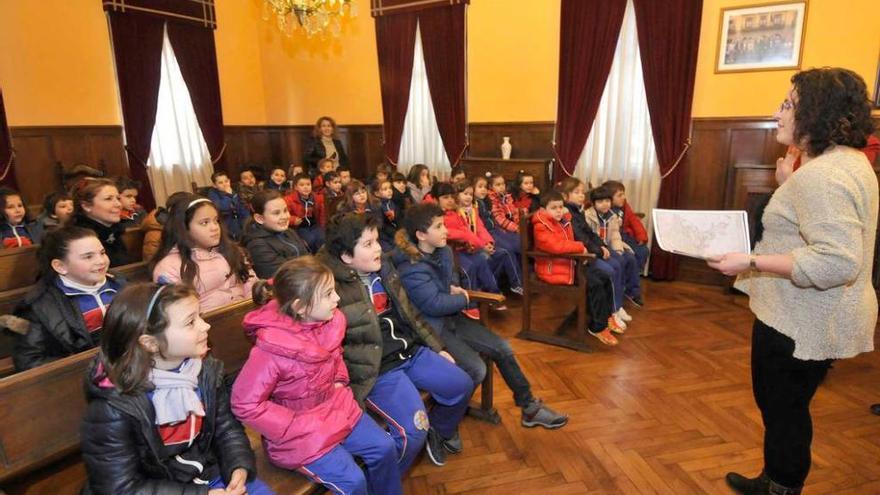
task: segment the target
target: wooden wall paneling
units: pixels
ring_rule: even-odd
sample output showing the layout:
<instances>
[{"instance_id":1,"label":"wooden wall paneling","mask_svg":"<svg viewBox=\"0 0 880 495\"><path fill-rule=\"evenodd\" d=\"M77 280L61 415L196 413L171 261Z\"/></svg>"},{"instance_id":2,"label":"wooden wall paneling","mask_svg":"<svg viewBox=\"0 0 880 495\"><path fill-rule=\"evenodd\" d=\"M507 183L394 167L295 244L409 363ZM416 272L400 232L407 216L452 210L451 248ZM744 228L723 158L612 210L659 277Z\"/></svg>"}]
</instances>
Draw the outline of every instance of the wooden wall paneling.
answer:
<instances>
[{"instance_id":1,"label":"wooden wall paneling","mask_svg":"<svg viewBox=\"0 0 880 495\"><path fill-rule=\"evenodd\" d=\"M18 184L25 203L30 204L37 204L41 202L47 188L53 189L59 185L56 171L56 167L52 151L51 140L48 135L39 135L25 136L13 136L13 146L15 150L16 170Z\"/></svg>"},{"instance_id":2,"label":"wooden wall paneling","mask_svg":"<svg viewBox=\"0 0 880 495\"><path fill-rule=\"evenodd\" d=\"M469 139L468 157L502 158L500 148L504 136L509 136L512 147L512 153L511 158L532 159L548 159L553 158L552 143L554 126L554 122L499 122L495 123L470 123L468 127Z\"/></svg>"}]
</instances>

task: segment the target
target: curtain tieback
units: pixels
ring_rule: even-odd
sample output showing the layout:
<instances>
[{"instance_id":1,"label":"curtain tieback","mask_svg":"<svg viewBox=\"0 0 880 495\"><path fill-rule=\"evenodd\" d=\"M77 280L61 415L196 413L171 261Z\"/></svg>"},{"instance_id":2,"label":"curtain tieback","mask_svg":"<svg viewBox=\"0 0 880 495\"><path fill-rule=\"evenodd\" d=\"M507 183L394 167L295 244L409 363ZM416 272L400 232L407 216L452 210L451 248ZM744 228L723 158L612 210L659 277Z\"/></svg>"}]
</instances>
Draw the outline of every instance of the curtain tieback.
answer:
<instances>
[{"instance_id":1,"label":"curtain tieback","mask_svg":"<svg viewBox=\"0 0 880 495\"><path fill-rule=\"evenodd\" d=\"M11 169L12 165L15 155L15 150L12 148L10 148L10 155L8 160L4 167L2 175L0 175L0 182L6 179L8 174Z\"/></svg>"},{"instance_id":2,"label":"curtain tieback","mask_svg":"<svg viewBox=\"0 0 880 495\"><path fill-rule=\"evenodd\" d=\"M674 171L683 159L690 147L692 142L690 136L685 141L683 149L671 167L666 173L662 174L660 178L661 180L665 179L674 172Z\"/></svg>"},{"instance_id":3,"label":"curtain tieback","mask_svg":"<svg viewBox=\"0 0 880 495\"><path fill-rule=\"evenodd\" d=\"M220 160L223 156L227 148L227 143L224 141L223 145L220 151L215 159L212 159L212 165L216 165Z\"/></svg>"}]
</instances>

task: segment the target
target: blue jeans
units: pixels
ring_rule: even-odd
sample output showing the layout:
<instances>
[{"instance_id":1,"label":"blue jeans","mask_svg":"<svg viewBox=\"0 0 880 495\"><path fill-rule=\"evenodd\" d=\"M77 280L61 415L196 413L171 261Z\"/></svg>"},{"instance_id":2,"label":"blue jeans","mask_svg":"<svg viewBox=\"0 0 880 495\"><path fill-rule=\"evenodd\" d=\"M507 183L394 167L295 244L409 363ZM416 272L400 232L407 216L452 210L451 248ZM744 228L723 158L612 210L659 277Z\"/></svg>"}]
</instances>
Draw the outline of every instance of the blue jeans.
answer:
<instances>
[{"instance_id":1,"label":"blue jeans","mask_svg":"<svg viewBox=\"0 0 880 495\"><path fill-rule=\"evenodd\" d=\"M379 494L402 495L401 476L397 463L398 451L394 440L367 414L363 414L352 431L344 441L318 459L300 468L299 471L314 481L320 483L333 493L341 495L356 495ZM366 467L366 474L357 464L353 456L361 457Z\"/></svg>"},{"instance_id":2,"label":"blue jeans","mask_svg":"<svg viewBox=\"0 0 880 495\"><path fill-rule=\"evenodd\" d=\"M641 293L639 273L638 265L634 254L627 251L620 253L612 252L611 258L615 258L619 260L623 268L624 290L624 294L631 297L640 297Z\"/></svg>"},{"instance_id":3,"label":"blue jeans","mask_svg":"<svg viewBox=\"0 0 880 495\"><path fill-rule=\"evenodd\" d=\"M613 255L606 260L597 256L596 260L591 264L591 268L606 275L611 281L612 290L613 312L615 312L623 306L624 292L624 267L622 262L622 258L616 257Z\"/></svg>"},{"instance_id":4,"label":"blue jeans","mask_svg":"<svg viewBox=\"0 0 880 495\"><path fill-rule=\"evenodd\" d=\"M497 282L503 274L506 277L511 288L522 287L522 283L521 270L518 257L513 252L496 245L495 250L488 260L497 284Z\"/></svg>"},{"instance_id":5,"label":"blue jeans","mask_svg":"<svg viewBox=\"0 0 880 495\"><path fill-rule=\"evenodd\" d=\"M520 241L520 237L518 233L495 228L489 231L490 234L493 238L497 247L500 247L509 251L518 257L521 251Z\"/></svg>"},{"instance_id":6,"label":"blue jeans","mask_svg":"<svg viewBox=\"0 0 880 495\"><path fill-rule=\"evenodd\" d=\"M440 435L446 438L452 437L465 413L474 388L472 380L462 369L428 348L422 347L409 359L397 367L379 376L365 401L367 406L382 417L389 426L391 436L396 443L399 454L398 464L401 474L406 472L425 443L428 427L434 427ZM427 415L419 391L420 389L430 393L436 404Z\"/></svg>"},{"instance_id":7,"label":"blue jeans","mask_svg":"<svg viewBox=\"0 0 880 495\"><path fill-rule=\"evenodd\" d=\"M622 232L621 233L624 242L630 246L633 250L638 264L639 273L642 273L647 262L649 254L649 250L647 244L639 244L634 238Z\"/></svg>"},{"instance_id":8,"label":"blue jeans","mask_svg":"<svg viewBox=\"0 0 880 495\"><path fill-rule=\"evenodd\" d=\"M463 276L461 281L463 289L474 290L495 293L500 293L495 275L489 262L488 256L482 251L471 253L460 251L458 253L458 259L460 267L463 272Z\"/></svg>"},{"instance_id":9,"label":"blue jeans","mask_svg":"<svg viewBox=\"0 0 880 495\"><path fill-rule=\"evenodd\" d=\"M274 491L260 479L254 479L253 481L246 483L246 487L248 495L275 495ZM211 481L208 487L209 490L214 489L222 489L227 487L221 476Z\"/></svg>"}]
</instances>

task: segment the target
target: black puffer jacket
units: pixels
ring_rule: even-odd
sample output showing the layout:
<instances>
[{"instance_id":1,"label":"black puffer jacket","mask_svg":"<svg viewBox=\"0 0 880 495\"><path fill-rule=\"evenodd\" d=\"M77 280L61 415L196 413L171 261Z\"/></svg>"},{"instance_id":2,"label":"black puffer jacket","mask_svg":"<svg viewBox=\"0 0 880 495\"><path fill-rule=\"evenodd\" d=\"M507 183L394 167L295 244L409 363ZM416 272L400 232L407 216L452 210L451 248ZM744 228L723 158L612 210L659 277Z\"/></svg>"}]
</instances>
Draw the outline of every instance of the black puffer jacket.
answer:
<instances>
[{"instance_id":1,"label":"black puffer jacket","mask_svg":"<svg viewBox=\"0 0 880 495\"><path fill-rule=\"evenodd\" d=\"M572 218L571 222L574 236L576 240L581 242L587 249L589 253L594 254L601 257L601 247L607 247L600 237L591 229L586 220L583 210L579 210L576 204L564 203L570 213Z\"/></svg>"},{"instance_id":2,"label":"black puffer jacket","mask_svg":"<svg viewBox=\"0 0 880 495\"><path fill-rule=\"evenodd\" d=\"M113 267L129 264L133 262L132 258L128 252L122 237L126 229L122 222L110 226L106 226L82 214L77 214L74 221L77 226L93 230L97 235L103 246L110 261L110 266Z\"/></svg>"},{"instance_id":3,"label":"black puffer jacket","mask_svg":"<svg viewBox=\"0 0 880 495\"><path fill-rule=\"evenodd\" d=\"M13 355L13 361L17 371L24 371L98 346L100 341L88 331L82 314L71 299L58 288L55 282L57 277L42 277L15 310L15 315L29 322L29 330L22 335L17 335ZM126 282L124 278L108 274L108 279L117 292L123 288Z\"/></svg>"},{"instance_id":4,"label":"black puffer jacket","mask_svg":"<svg viewBox=\"0 0 880 495\"><path fill-rule=\"evenodd\" d=\"M204 495L208 493L208 486L174 481L169 464L175 459L162 456L163 444L155 424L155 410L147 394L121 395L116 388L100 383L104 377L98 365L100 354L86 375L85 386L88 406L81 428L81 449L88 476L88 482L81 493L100 495ZM206 472L218 467L224 482L228 483L234 469L241 468L248 470L248 482L256 478L255 458L243 428L230 410L229 394L223 382L223 363L209 357L204 359L199 381L205 412L201 431L195 441L194 447L206 455L197 461L203 464Z\"/></svg>"},{"instance_id":5,"label":"black puffer jacket","mask_svg":"<svg viewBox=\"0 0 880 495\"><path fill-rule=\"evenodd\" d=\"M340 298L338 306L346 317L347 323L346 335L343 344L343 356L349 373L350 385L357 400L362 403L371 390L379 374L383 353L383 339L379 320L367 291L356 271L347 266L338 258L329 254L323 247L316 256L333 271L337 293ZM383 256L380 276L388 296L401 316L418 337L420 344L427 346L436 352L441 352L444 348L441 340L434 334L432 329L411 303L402 285L400 278L389 257Z\"/></svg>"},{"instance_id":6,"label":"black puffer jacket","mask_svg":"<svg viewBox=\"0 0 880 495\"><path fill-rule=\"evenodd\" d=\"M271 231L255 222L251 222L248 226L242 239L242 243L249 253L256 275L261 279L267 279L272 277L279 266L288 260L299 256L309 254L308 246L292 228L280 233Z\"/></svg>"}]
</instances>

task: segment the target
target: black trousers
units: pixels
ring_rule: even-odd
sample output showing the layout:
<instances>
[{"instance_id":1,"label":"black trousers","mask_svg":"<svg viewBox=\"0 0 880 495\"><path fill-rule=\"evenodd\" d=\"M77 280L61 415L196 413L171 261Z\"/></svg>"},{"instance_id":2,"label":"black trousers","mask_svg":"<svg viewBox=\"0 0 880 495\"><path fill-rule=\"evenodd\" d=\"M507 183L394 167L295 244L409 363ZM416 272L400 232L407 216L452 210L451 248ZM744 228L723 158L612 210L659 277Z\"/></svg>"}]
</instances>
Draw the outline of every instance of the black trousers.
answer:
<instances>
[{"instance_id":1,"label":"black trousers","mask_svg":"<svg viewBox=\"0 0 880 495\"><path fill-rule=\"evenodd\" d=\"M795 345L793 340L756 319L753 328L751 358L752 381L754 397L761 412L765 430L764 439L764 470L771 480L786 487L796 488L803 486L811 465L812 422L809 409L810 403L819 385L825 376L832 360L815 361L793 358Z\"/></svg>"}]
</instances>

